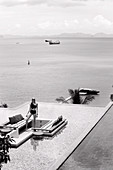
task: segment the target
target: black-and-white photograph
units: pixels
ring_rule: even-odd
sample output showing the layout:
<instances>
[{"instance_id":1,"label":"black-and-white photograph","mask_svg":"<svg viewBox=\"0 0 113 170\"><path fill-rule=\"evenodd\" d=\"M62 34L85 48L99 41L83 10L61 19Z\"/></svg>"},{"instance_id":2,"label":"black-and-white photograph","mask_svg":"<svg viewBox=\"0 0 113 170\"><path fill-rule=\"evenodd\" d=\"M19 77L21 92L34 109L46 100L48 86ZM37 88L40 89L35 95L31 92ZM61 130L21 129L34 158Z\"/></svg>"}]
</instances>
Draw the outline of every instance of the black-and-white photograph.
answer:
<instances>
[{"instance_id":1,"label":"black-and-white photograph","mask_svg":"<svg viewBox=\"0 0 113 170\"><path fill-rule=\"evenodd\" d=\"M113 170L113 0L0 0L0 170Z\"/></svg>"}]
</instances>

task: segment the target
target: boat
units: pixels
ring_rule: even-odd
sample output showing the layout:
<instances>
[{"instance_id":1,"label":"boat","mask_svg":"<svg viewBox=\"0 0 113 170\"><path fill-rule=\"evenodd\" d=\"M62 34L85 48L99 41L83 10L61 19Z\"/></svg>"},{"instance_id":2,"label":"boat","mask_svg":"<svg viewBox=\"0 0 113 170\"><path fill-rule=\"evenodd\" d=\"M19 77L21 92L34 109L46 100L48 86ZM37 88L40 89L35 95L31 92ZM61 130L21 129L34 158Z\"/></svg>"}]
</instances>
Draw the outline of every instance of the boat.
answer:
<instances>
[{"instance_id":1,"label":"boat","mask_svg":"<svg viewBox=\"0 0 113 170\"><path fill-rule=\"evenodd\" d=\"M45 42L49 42L49 45L60 44L60 41L58 40L50 40L46 39Z\"/></svg>"},{"instance_id":2,"label":"boat","mask_svg":"<svg viewBox=\"0 0 113 170\"><path fill-rule=\"evenodd\" d=\"M84 93L86 95L96 95L100 93L100 91L98 90L87 88L79 88L79 92L82 93Z\"/></svg>"},{"instance_id":3,"label":"boat","mask_svg":"<svg viewBox=\"0 0 113 170\"><path fill-rule=\"evenodd\" d=\"M52 40L47 40L46 38L45 42L48 42Z\"/></svg>"},{"instance_id":4,"label":"boat","mask_svg":"<svg viewBox=\"0 0 113 170\"><path fill-rule=\"evenodd\" d=\"M60 41L58 40L55 41L51 40L49 41L49 45L60 44Z\"/></svg>"}]
</instances>

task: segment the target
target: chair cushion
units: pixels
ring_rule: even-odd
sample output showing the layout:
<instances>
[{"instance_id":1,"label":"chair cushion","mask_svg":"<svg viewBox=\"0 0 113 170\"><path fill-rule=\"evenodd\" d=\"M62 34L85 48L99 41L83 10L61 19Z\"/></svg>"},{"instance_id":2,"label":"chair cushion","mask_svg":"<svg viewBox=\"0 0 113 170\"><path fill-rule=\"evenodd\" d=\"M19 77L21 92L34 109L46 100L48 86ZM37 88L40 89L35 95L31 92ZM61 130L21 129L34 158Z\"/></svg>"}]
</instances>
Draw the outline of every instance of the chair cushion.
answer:
<instances>
[{"instance_id":1,"label":"chair cushion","mask_svg":"<svg viewBox=\"0 0 113 170\"><path fill-rule=\"evenodd\" d=\"M10 117L9 118L9 122L10 124L14 124L24 119L22 115L20 114Z\"/></svg>"}]
</instances>

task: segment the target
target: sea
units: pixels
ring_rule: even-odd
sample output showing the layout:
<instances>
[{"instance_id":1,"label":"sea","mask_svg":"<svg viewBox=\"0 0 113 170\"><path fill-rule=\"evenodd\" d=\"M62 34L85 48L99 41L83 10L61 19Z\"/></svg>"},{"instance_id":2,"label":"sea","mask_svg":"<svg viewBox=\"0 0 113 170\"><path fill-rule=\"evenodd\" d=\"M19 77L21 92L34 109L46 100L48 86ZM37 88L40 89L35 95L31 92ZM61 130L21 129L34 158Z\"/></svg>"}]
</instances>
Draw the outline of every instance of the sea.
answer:
<instances>
[{"instance_id":1,"label":"sea","mask_svg":"<svg viewBox=\"0 0 113 170\"><path fill-rule=\"evenodd\" d=\"M110 96L113 92L113 38L73 38L69 37L67 38L59 37L60 44L54 45L50 45L44 40L48 37L41 37L39 38L35 37L33 38L0 38L0 103L6 103L10 107L16 107L26 102L30 101L32 97L35 97L38 102L46 102L57 103L56 98L63 96L65 98L69 96L68 89L74 89L82 87L85 88L90 88L100 90L100 94L95 96L95 100L94 100L88 105L99 106L106 106L110 100ZM31 63L28 66L28 61Z\"/></svg>"}]
</instances>

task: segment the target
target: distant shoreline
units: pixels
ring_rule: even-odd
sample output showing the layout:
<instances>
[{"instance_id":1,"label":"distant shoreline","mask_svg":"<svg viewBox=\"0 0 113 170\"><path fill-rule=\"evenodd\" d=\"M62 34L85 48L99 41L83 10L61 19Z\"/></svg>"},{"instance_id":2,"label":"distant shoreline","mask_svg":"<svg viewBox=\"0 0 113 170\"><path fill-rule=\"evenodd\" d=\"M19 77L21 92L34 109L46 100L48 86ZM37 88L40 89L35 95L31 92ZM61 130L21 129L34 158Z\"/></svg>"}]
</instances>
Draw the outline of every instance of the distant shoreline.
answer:
<instances>
[{"instance_id":1,"label":"distant shoreline","mask_svg":"<svg viewBox=\"0 0 113 170\"><path fill-rule=\"evenodd\" d=\"M0 35L0 39L9 38L15 38L13 39L18 38L46 38L44 37L50 38L48 37L55 38L113 38L113 34L109 34L101 33L92 34L78 33L61 33L63 34L53 35L27 35L29 36L25 35Z\"/></svg>"}]
</instances>

